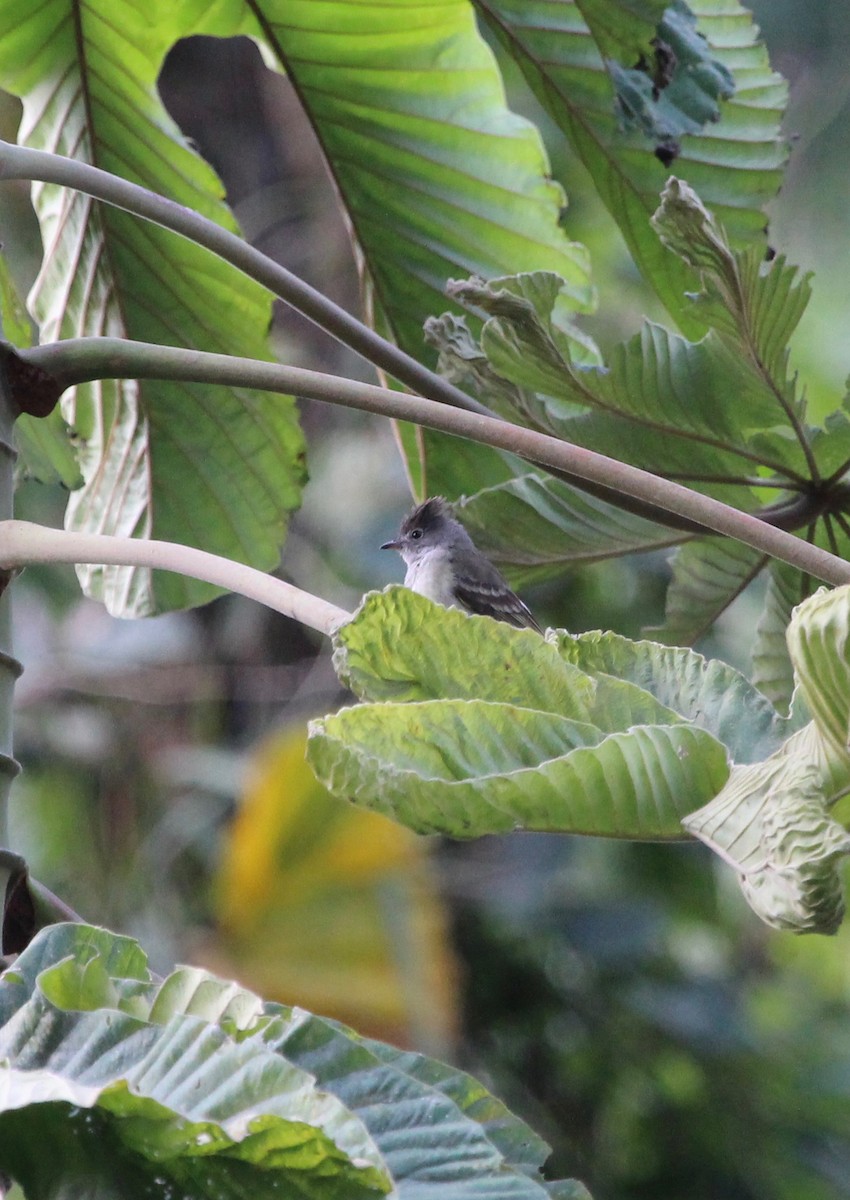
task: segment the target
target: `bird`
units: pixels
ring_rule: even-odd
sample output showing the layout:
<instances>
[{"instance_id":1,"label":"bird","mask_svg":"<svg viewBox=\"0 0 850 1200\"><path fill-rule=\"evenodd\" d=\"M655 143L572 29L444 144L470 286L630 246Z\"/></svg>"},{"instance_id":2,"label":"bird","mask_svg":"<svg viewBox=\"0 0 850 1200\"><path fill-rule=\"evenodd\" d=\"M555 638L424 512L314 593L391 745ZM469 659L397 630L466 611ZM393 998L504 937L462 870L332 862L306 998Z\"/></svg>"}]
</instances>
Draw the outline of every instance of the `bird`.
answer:
<instances>
[{"instance_id":1,"label":"bird","mask_svg":"<svg viewBox=\"0 0 850 1200\"><path fill-rule=\"evenodd\" d=\"M428 499L414 508L404 519L396 538L383 544L380 549L396 550L407 566L404 586L444 606L458 608L469 613L489 616L520 628L530 628L543 633L528 607L511 589L501 574L477 548L463 525L455 518L449 505L443 497L437 496Z\"/></svg>"}]
</instances>

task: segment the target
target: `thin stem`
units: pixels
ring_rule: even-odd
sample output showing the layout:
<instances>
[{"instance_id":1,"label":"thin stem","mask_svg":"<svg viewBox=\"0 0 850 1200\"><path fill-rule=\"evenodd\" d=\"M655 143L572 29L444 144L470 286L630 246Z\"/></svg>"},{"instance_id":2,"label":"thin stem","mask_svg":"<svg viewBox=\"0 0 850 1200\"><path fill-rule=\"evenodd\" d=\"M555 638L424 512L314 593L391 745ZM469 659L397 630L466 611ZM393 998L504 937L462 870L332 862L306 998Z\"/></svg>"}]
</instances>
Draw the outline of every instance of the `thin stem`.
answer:
<instances>
[{"instance_id":1,"label":"thin stem","mask_svg":"<svg viewBox=\"0 0 850 1200\"><path fill-rule=\"evenodd\" d=\"M239 237L210 220L177 203L98 168L63 156L0 141L0 179L26 179L52 183L82 192L170 230L206 248L270 290L338 340L415 391L452 406L485 414L490 410L380 336L305 282Z\"/></svg>"},{"instance_id":2,"label":"thin stem","mask_svg":"<svg viewBox=\"0 0 850 1200\"><path fill-rule=\"evenodd\" d=\"M322 599L246 565L194 548L170 542L71 532L49 528L23 521L0 521L0 562L9 569L36 563L64 563L110 565L164 569L204 581L255 600L328 636L351 617L350 613Z\"/></svg>"},{"instance_id":3,"label":"thin stem","mask_svg":"<svg viewBox=\"0 0 850 1200\"><path fill-rule=\"evenodd\" d=\"M831 553L837 556L839 555L839 550L837 540L829 512L823 516L823 521Z\"/></svg>"},{"instance_id":4,"label":"thin stem","mask_svg":"<svg viewBox=\"0 0 850 1200\"><path fill-rule=\"evenodd\" d=\"M848 539L850 539L850 525L844 513L836 511L831 514L841 530Z\"/></svg>"},{"instance_id":5,"label":"thin stem","mask_svg":"<svg viewBox=\"0 0 850 1200\"><path fill-rule=\"evenodd\" d=\"M806 532L806 543L814 547L814 541L817 527L817 523L814 519L808 526Z\"/></svg>"},{"instance_id":6,"label":"thin stem","mask_svg":"<svg viewBox=\"0 0 850 1200\"><path fill-rule=\"evenodd\" d=\"M13 754L13 698L15 682L21 672L20 664L13 655L10 575L0 572L0 845L6 844L8 834L8 804L12 782L19 769ZM18 410L11 381L0 362L0 520L11 517L13 513L14 473L17 454L14 448L13 424Z\"/></svg>"},{"instance_id":7,"label":"thin stem","mask_svg":"<svg viewBox=\"0 0 850 1200\"><path fill-rule=\"evenodd\" d=\"M103 378L161 378L258 388L273 392L293 393L390 417L409 420L426 427L496 447L660 508L708 531L729 536L832 584L850 583L850 565L816 546L810 545L758 518L647 472L595 452L495 418L448 407L433 401L349 380L270 363L120 340L122 339L73 339L21 352L20 358L49 372L63 389L76 383Z\"/></svg>"},{"instance_id":8,"label":"thin stem","mask_svg":"<svg viewBox=\"0 0 850 1200\"><path fill-rule=\"evenodd\" d=\"M679 482L700 483L709 483L721 485L756 487L787 491L800 491L810 486L809 481L797 479L754 476L743 476L716 474L697 474L686 472L665 472L661 473L664 478Z\"/></svg>"},{"instance_id":9,"label":"thin stem","mask_svg":"<svg viewBox=\"0 0 850 1200\"><path fill-rule=\"evenodd\" d=\"M842 463L840 467L828 476L824 483L827 488L834 486L850 468L850 457Z\"/></svg>"}]
</instances>

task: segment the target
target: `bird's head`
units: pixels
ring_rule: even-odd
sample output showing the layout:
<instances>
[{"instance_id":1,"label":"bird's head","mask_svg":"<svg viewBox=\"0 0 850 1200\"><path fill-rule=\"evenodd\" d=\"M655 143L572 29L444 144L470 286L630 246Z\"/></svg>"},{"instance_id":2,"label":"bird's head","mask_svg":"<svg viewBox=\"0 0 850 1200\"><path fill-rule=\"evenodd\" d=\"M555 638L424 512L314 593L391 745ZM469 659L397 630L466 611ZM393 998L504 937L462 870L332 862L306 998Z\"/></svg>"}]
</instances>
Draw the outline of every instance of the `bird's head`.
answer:
<instances>
[{"instance_id":1,"label":"bird's head","mask_svg":"<svg viewBox=\"0 0 850 1200\"><path fill-rule=\"evenodd\" d=\"M450 550L458 536L463 536L462 528L452 515L447 502L441 497L432 497L415 508L403 521L396 538L383 544L381 548L397 550L408 565L437 551Z\"/></svg>"}]
</instances>

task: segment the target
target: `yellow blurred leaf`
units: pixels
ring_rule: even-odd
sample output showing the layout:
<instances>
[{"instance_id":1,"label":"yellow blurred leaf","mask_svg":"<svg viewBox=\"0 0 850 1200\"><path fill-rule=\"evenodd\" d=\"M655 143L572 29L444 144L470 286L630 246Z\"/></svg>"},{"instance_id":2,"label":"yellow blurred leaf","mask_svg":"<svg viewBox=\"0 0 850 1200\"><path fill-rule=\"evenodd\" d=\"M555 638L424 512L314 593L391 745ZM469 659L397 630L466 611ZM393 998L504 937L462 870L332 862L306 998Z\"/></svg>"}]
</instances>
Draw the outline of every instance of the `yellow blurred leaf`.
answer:
<instances>
[{"instance_id":1,"label":"yellow blurred leaf","mask_svg":"<svg viewBox=\"0 0 850 1200\"><path fill-rule=\"evenodd\" d=\"M203 949L204 959L215 968L233 972L265 996L339 1018L366 1032L445 1055L449 1050L455 1022L455 972L442 909L428 870L429 842L377 814L366 812L331 796L317 781L305 761L306 732L302 727L270 738L257 752L221 864L217 890L218 939Z\"/></svg>"}]
</instances>

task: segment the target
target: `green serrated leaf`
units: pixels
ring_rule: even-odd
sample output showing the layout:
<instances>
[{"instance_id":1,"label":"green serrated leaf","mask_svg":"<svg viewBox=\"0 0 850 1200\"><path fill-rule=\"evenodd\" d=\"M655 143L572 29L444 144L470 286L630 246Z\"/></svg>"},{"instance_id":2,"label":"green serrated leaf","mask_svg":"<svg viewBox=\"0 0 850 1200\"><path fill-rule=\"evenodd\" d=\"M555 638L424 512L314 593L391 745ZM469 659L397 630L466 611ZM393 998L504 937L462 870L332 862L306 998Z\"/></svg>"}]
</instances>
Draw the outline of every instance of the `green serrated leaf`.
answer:
<instances>
[{"instance_id":1,"label":"green serrated leaf","mask_svg":"<svg viewBox=\"0 0 850 1200\"><path fill-rule=\"evenodd\" d=\"M756 577L768 562L767 556L752 548L730 539L706 538L691 542L677 550L673 563L673 573L666 597L664 626L646 630L661 642L690 645L706 634L716 619L728 606Z\"/></svg>"},{"instance_id":2,"label":"green serrated leaf","mask_svg":"<svg viewBox=\"0 0 850 1200\"><path fill-rule=\"evenodd\" d=\"M755 368L785 385L788 343L804 312L811 295L810 276L789 265L783 255L767 261L758 247L734 252L724 230L691 187L672 176L661 195L661 204L652 221L663 242L681 258L699 272L703 290L694 297L700 314L705 323L718 331L753 363Z\"/></svg>"},{"instance_id":3,"label":"green serrated leaf","mask_svg":"<svg viewBox=\"0 0 850 1200\"><path fill-rule=\"evenodd\" d=\"M667 547L686 536L607 503L551 477L528 473L504 484L482 490L455 503L454 509L478 547L505 572L516 586L561 574L566 565L576 565L614 556Z\"/></svg>"},{"instance_id":4,"label":"green serrated leaf","mask_svg":"<svg viewBox=\"0 0 850 1200\"><path fill-rule=\"evenodd\" d=\"M484 400L495 394L500 409L576 444L679 480L746 510L754 508L753 458L783 472L783 460L759 459L746 443L756 430L777 420L777 397L763 377L713 331L699 343L692 343L648 322L640 334L612 351L608 368L600 369L575 364L552 319L552 276L544 273L535 289L526 281L519 297L501 280L486 285L478 279L452 285L453 294L468 305L489 314L481 333L482 358L474 359L469 340L461 339L458 323L432 322L429 328L445 362L451 362Z\"/></svg>"},{"instance_id":5,"label":"green serrated leaf","mask_svg":"<svg viewBox=\"0 0 850 1200\"><path fill-rule=\"evenodd\" d=\"M568 342L557 333L552 308L557 278L550 273L538 273L539 287L524 286L522 297L514 294L507 280L454 282L450 293L466 306L482 309L490 316L482 328L480 346L494 377L515 387L516 404L544 421L545 426L566 436L583 408L626 419L621 439L626 447L631 427L642 433L684 438L697 447L723 453L748 433L783 419L774 394L761 375L713 333L694 344L649 321L639 334L614 348L605 369L574 363ZM476 370L486 395L487 379L479 362ZM536 411L530 408L528 395L539 393ZM446 356L454 347L443 341ZM472 359L466 347L466 362Z\"/></svg>"},{"instance_id":6,"label":"green serrated leaf","mask_svg":"<svg viewBox=\"0 0 850 1200\"><path fill-rule=\"evenodd\" d=\"M705 58L732 75L736 94L721 104L721 120L707 123L697 134L686 134L677 145L625 129L606 62L581 14L585 6L565 0L555 6L545 0L493 0L476 6L489 29L522 70L535 95L584 162L605 205L620 228L638 267L685 332L697 337L705 328L685 293L695 290L695 273L666 255L648 223L669 170L655 154L668 163L675 157L677 173L694 185L728 230L736 247L762 240L766 221L762 207L776 193L787 152L779 128L786 100L785 82L772 70L750 13L733 0L707 0L699 5L697 35L705 38ZM596 6L609 15L612 29L621 27L619 7L600 3ZM647 63L651 73L662 65Z\"/></svg>"}]
</instances>

